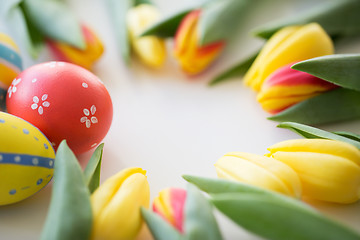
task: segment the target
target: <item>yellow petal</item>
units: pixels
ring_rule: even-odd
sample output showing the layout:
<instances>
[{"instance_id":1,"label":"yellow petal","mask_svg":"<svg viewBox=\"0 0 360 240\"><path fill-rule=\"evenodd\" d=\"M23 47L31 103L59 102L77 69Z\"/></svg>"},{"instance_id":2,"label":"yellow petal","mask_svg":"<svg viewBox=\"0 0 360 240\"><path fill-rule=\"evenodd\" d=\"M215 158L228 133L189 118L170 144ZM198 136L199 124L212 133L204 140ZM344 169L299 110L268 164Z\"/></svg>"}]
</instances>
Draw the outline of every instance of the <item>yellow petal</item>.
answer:
<instances>
[{"instance_id":1,"label":"yellow petal","mask_svg":"<svg viewBox=\"0 0 360 240\"><path fill-rule=\"evenodd\" d=\"M175 225L174 213L173 212L173 207L171 206L170 193L169 189L165 189L167 190L160 191L158 196L154 199L153 205L156 206L157 209L160 213L164 215L164 216L171 224Z\"/></svg>"},{"instance_id":2,"label":"yellow petal","mask_svg":"<svg viewBox=\"0 0 360 240\"><path fill-rule=\"evenodd\" d=\"M236 180L251 184L268 189L292 196L300 197L301 193L301 186L299 178L293 170L284 164L271 158L248 153L232 152L219 159L215 165L218 176L225 179Z\"/></svg>"},{"instance_id":3,"label":"yellow petal","mask_svg":"<svg viewBox=\"0 0 360 240\"><path fill-rule=\"evenodd\" d=\"M360 151L354 146L350 144L340 141L331 140L323 139L297 139L293 140L289 140L278 143L268 148L271 154L279 151L288 152L308 152L329 154L337 156L342 157L351 161L360 166Z\"/></svg>"},{"instance_id":4,"label":"yellow petal","mask_svg":"<svg viewBox=\"0 0 360 240\"><path fill-rule=\"evenodd\" d=\"M128 29L130 37L130 41L135 53L143 63L151 67L157 68L163 65L166 55L166 51L165 42L163 39L153 36L138 37L144 30L156 22L160 19L160 14L158 10L153 6L148 4L141 4L129 10L127 14L127 21Z\"/></svg>"},{"instance_id":5,"label":"yellow petal","mask_svg":"<svg viewBox=\"0 0 360 240\"><path fill-rule=\"evenodd\" d=\"M92 235L93 239L105 239L109 240L122 239L133 239L140 229L142 223L142 219L140 211L141 206L148 208L150 195L149 186L145 175L145 171L139 168L130 168L122 171L110 178L95 191L91 197L91 199L93 210L94 222Z\"/></svg>"},{"instance_id":6,"label":"yellow petal","mask_svg":"<svg viewBox=\"0 0 360 240\"><path fill-rule=\"evenodd\" d=\"M320 56L332 54L334 52L334 48L331 39L318 23L312 23L299 27L288 27L281 30L271 38L260 53L258 57L259 60L256 60L244 78L246 84L254 89L254 90L259 91L265 79L273 72L281 67L291 63L308 59Z\"/></svg>"},{"instance_id":7,"label":"yellow petal","mask_svg":"<svg viewBox=\"0 0 360 240\"><path fill-rule=\"evenodd\" d=\"M353 162L343 157L324 153L304 152L297 151L293 152L276 151L272 155L272 157L288 165L299 174L303 188L303 192L304 196L320 200L341 203L349 203L357 201L360 196L360 167Z\"/></svg>"}]
</instances>

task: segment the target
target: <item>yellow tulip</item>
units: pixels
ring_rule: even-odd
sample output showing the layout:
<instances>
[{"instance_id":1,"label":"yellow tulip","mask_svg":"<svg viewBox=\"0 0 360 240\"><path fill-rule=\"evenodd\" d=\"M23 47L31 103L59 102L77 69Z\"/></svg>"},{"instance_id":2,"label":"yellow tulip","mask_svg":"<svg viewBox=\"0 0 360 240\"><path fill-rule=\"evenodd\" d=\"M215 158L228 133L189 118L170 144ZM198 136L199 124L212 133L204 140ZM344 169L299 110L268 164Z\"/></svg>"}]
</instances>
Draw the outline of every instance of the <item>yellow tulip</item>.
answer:
<instances>
[{"instance_id":1,"label":"yellow tulip","mask_svg":"<svg viewBox=\"0 0 360 240\"><path fill-rule=\"evenodd\" d=\"M95 62L101 57L104 51L103 45L101 41L95 33L86 25L82 25L82 30L83 34L86 44L86 49L82 50L65 43L52 40L48 40L48 45L53 54L58 60L72 63L80 66L90 70Z\"/></svg>"},{"instance_id":2,"label":"yellow tulip","mask_svg":"<svg viewBox=\"0 0 360 240\"><path fill-rule=\"evenodd\" d=\"M150 196L149 185L145 173L147 172L139 168L129 168L121 171L112 177L108 179L92 194L91 199L94 220L92 232L92 239L102 240L134 239L141 227L143 221L141 216L140 207L142 206L148 208L149 206Z\"/></svg>"},{"instance_id":3,"label":"yellow tulip","mask_svg":"<svg viewBox=\"0 0 360 240\"><path fill-rule=\"evenodd\" d=\"M131 44L135 53L142 62L148 66L157 68L162 66L165 60L166 54L166 48L164 40L160 38L153 36L138 37L144 30L156 22L160 19L160 14L158 10L153 6L148 4L141 4L129 10L127 14L127 22L130 39Z\"/></svg>"},{"instance_id":4,"label":"yellow tulip","mask_svg":"<svg viewBox=\"0 0 360 240\"><path fill-rule=\"evenodd\" d=\"M303 193L305 197L326 201L340 203L351 203L357 201L360 197L360 151L354 146L344 142L332 140L318 139L300 139L298 140L290 140L278 143L272 146L268 149L270 151L269 156L286 164L297 172L301 180L303 188Z\"/></svg>"},{"instance_id":5,"label":"yellow tulip","mask_svg":"<svg viewBox=\"0 0 360 240\"><path fill-rule=\"evenodd\" d=\"M194 10L186 15L182 20L177 30L175 37L175 44L174 53L175 57L178 61L182 69L188 74L197 74L201 72L207 68L220 54L225 46L225 42L223 41L214 42L204 46L199 46L198 25L199 19L201 15L201 10Z\"/></svg>"},{"instance_id":6,"label":"yellow tulip","mask_svg":"<svg viewBox=\"0 0 360 240\"><path fill-rule=\"evenodd\" d=\"M218 161L215 165L218 177L224 179L235 180L261 187L298 198L301 196L301 185L299 177L293 169L279 161L268 157L254 154L238 152L230 152L218 160Z\"/></svg>"},{"instance_id":7,"label":"yellow tulip","mask_svg":"<svg viewBox=\"0 0 360 240\"><path fill-rule=\"evenodd\" d=\"M283 28L272 36L265 45L252 65L244 77L245 84L251 87L256 91L260 90L265 79L272 73L279 68L291 63L308 59L325 55L329 55L334 53L334 49L333 44L330 38L318 23L311 23L303 26L291 26Z\"/></svg>"}]
</instances>

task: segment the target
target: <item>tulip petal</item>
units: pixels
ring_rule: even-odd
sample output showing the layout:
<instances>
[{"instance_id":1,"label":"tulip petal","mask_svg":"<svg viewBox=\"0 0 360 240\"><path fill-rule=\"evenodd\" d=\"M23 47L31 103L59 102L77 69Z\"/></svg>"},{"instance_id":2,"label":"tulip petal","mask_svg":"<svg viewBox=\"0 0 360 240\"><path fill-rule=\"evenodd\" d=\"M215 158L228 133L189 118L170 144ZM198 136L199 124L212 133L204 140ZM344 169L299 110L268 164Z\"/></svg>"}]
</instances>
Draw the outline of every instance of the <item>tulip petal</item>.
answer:
<instances>
[{"instance_id":1,"label":"tulip petal","mask_svg":"<svg viewBox=\"0 0 360 240\"><path fill-rule=\"evenodd\" d=\"M254 154L237 152L227 154L223 157L215 164L217 173L220 178L236 180L262 187L288 195L297 197L301 197L301 188L300 179L294 171L286 165L267 157Z\"/></svg>"},{"instance_id":2,"label":"tulip petal","mask_svg":"<svg viewBox=\"0 0 360 240\"><path fill-rule=\"evenodd\" d=\"M360 166L345 158L329 154L309 152L300 152L299 150L295 152L288 152L278 151L272 154L272 157L287 164L299 174L302 184L304 197L305 196L320 200L341 203L351 203L357 201L360 196Z\"/></svg>"},{"instance_id":3,"label":"tulip petal","mask_svg":"<svg viewBox=\"0 0 360 240\"><path fill-rule=\"evenodd\" d=\"M127 23L129 31L130 40L135 53L139 57L142 62L151 67L155 67L156 68L162 66L165 60L166 55L166 51L165 44L164 40L155 36L138 37L147 27L156 22L160 18L160 14L158 10L153 6L148 4L141 4L129 10L127 14Z\"/></svg>"},{"instance_id":4,"label":"tulip petal","mask_svg":"<svg viewBox=\"0 0 360 240\"><path fill-rule=\"evenodd\" d=\"M106 239L110 240L114 239L131 239L135 237L141 226L142 221L141 217L140 208L141 206L148 207L150 194L149 190L149 186L145 175L145 171L139 168L130 168L122 171L110 178L94 192L91 198L93 209L94 220L93 235L93 239Z\"/></svg>"},{"instance_id":5,"label":"tulip petal","mask_svg":"<svg viewBox=\"0 0 360 240\"><path fill-rule=\"evenodd\" d=\"M360 167L360 151L354 146L350 144L340 141L331 140L325 139L296 139L292 140L283 141L272 146L268 148L271 154L281 151L284 152L307 152L316 153L329 154L347 159L353 162Z\"/></svg>"},{"instance_id":6,"label":"tulip petal","mask_svg":"<svg viewBox=\"0 0 360 240\"><path fill-rule=\"evenodd\" d=\"M279 68L284 66L290 63L324 55L332 54L334 50L332 42L330 38L318 23L312 23L304 26L292 26L284 28L275 34L267 43L244 78L245 84L253 88L254 90L259 91L265 79L272 73Z\"/></svg>"}]
</instances>

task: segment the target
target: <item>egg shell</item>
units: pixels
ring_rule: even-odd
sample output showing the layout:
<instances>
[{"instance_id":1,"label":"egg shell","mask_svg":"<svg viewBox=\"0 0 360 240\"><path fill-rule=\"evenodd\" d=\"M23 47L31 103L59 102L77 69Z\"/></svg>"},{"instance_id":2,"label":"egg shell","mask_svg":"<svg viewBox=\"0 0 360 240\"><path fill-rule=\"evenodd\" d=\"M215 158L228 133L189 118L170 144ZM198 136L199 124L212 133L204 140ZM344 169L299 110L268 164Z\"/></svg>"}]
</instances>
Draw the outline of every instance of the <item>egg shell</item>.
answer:
<instances>
[{"instance_id":1,"label":"egg shell","mask_svg":"<svg viewBox=\"0 0 360 240\"><path fill-rule=\"evenodd\" d=\"M63 62L48 62L33 66L25 70L13 81L12 86L16 86L16 92L9 90L7 96L7 108L8 112L24 119L39 128L49 139L55 147L65 138L70 148L77 154L87 151L100 143L107 133L110 127L112 121L113 111L112 102L109 94L103 83L94 74L87 70L74 64Z\"/></svg>"},{"instance_id":2,"label":"egg shell","mask_svg":"<svg viewBox=\"0 0 360 240\"><path fill-rule=\"evenodd\" d=\"M19 54L19 50L17 46L13 40L6 34L0 33L0 110L5 110L5 106L6 92L13 79L21 72L22 68L22 62L21 58Z\"/></svg>"},{"instance_id":3,"label":"egg shell","mask_svg":"<svg viewBox=\"0 0 360 240\"><path fill-rule=\"evenodd\" d=\"M18 202L29 197L43 188L51 179L53 175L53 169L55 156L55 152L48 139L36 127L22 119L4 112L0 112L0 205L5 205Z\"/></svg>"}]
</instances>

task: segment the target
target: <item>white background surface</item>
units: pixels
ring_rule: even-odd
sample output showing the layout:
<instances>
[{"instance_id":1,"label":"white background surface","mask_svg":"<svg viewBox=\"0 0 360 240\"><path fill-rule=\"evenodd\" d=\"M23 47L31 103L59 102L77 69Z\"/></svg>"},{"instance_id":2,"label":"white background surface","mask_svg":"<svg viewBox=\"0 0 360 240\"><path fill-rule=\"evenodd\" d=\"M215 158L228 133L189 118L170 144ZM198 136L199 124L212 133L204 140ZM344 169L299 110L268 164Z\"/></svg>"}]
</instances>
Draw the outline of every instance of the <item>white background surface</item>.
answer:
<instances>
[{"instance_id":1,"label":"white background surface","mask_svg":"<svg viewBox=\"0 0 360 240\"><path fill-rule=\"evenodd\" d=\"M94 69L95 73L103 80L109 91L113 101L114 117L111 129L104 140L105 144L102 171L102 181L125 167L141 167L146 170L151 190L151 199L153 199L161 189L169 187L185 187L187 183L181 178L181 174L191 174L208 177L217 177L213 164L225 153L231 151L240 151L263 154L268 146L280 141L299 137L290 131L276 128L277 123L266 120L267 115L255 100L255 93L245 87L241 81L232 81L210 88L206 83L217 74L239 60L246 57L263 42L248 35L248 30L252 27L281 15L289 15L297 11L287 1L270 1L258 7L246 23L244 22L238 35L229 45L222 57L206 72L196 77L189 77L180 71L176 63L171 57L171 40L168 44L169 57L164 67L160 70L151 70L134 61L130 69L123 64L118 53L115 38L104 1L98 0L76 0L68 2L80 19L91 26L101 36L106 48L105 53ZM34 196L18 204L0 207L0 239L38 239L45 219L50 198L51 184ZM360 231L360 204L342 205L319 203L313 203L319 210ZM239 228L220 214L217 214L223 235L227 239L241 239L245 240L260 239ZM156 0L155 2L165 15L189 5L193 1ZM340 130L360 133L359 120L345 123L322 126L325 130ZM36 61L30 59L21 45L26 67L38 62L49 60L46 52ZM359 52L360 46L347 41L337 52ZM82 166L90 158L91 152L79 156ZM146 230L143 230L137 239L151 239ZM310 3L301 3L301 8Z\"/></svg>"}]
</instances>

